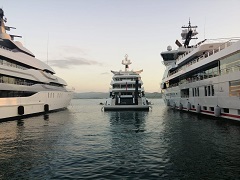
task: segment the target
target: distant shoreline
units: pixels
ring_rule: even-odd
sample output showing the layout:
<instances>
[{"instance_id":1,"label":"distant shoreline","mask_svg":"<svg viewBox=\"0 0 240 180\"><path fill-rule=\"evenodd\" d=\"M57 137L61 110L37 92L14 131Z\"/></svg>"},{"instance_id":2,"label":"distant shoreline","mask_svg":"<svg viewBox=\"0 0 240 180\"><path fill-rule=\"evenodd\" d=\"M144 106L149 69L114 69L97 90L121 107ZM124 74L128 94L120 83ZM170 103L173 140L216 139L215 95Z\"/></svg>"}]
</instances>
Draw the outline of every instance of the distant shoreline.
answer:
<instances>
[{"instance_id":1,"label":"distant shoreline","mask_svg":"<svg viewBox=\"0 0 240 180\"><path fill-rule=\"evenodd\" d=\"M84 98L73 97L73 99L106 99L108 97L104 98L86 98L88 97ZM162 99L162 97L156 97L154 98L150 97L146 97L149 99Z\"/></svg>"},{"instance_id":2,"label":"distant shoreline","mask_svg":"<svg viewBox=\"0 0 240 180\"><path fill-rule=\"evenodd\" d=\"M83 93L74 93L73 99L105 99L109 97L109 93L99 92L85 92ZM152 99L160 99L162 98L162 94L157 92L151 93L146 92L145 94L147 98Z\"/></svg>"}]
</instances>

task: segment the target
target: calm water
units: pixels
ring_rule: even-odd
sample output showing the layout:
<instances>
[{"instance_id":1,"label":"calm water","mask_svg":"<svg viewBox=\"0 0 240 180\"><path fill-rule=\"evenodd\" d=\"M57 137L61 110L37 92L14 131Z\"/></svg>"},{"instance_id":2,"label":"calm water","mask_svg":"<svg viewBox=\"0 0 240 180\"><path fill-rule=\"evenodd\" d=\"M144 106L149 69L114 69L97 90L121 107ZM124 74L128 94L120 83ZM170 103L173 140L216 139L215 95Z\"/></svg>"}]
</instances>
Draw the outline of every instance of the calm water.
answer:
<instances>
[{"instance_id":1,"label":"calm water","mask_svg":"<svg viewBox=\"0 0 240 180\"><path fill-rule=\"evenodd\" d=\"M103 100L73 100L67 110L40 116L19 120L0 123L0 179L165 179L240 179L240 123L229 121L218 120L206 117L199 117L194 114L190 114L172 110L165 107L162 100L151 100L154 104L151 112L101 112L101 106L97 105Z\"/></svg>"}]
</instances>

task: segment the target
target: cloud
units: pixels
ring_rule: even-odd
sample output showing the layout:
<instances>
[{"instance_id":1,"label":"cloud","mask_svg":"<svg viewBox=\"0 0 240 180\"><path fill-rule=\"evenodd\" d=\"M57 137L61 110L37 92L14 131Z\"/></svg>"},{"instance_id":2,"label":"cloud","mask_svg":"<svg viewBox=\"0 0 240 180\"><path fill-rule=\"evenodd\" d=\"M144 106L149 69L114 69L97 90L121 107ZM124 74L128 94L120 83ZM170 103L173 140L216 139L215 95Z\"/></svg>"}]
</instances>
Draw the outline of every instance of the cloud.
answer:
<instances>
[{"instance_id":1,"label":"cloud","mask_svg":"<svg viewBox=\"0 0 240 180\"><path fill-rule=\"evenodd\" d=\"M79 54L80 53L84 55L86 55L86 53L84 49L82 48L77 47L73 46L68 46L64 45L66 46L60 46L60 50L61 48L63 52L64 51L65 54L66 52L69 53L74 53L72 54L78 53Z\"/></svg>"},{"instance_id":2,"label":"cloud","mask_svg":"<svg viewBox=\"0 0 240 180\"><path fill-rule=\"evenodd\" d=\"M106 75L111 74L107 72L103 72L103 73L100 74L102 75Z\"/></svg>"},{"instance_id":3,"label":"cloud","mask_svg":"<svg viewBox=\"0 0 240 180\"><path fill-rule=\"evenodd\" d=\"M70 57L68 57L63 60L50 60L49 59L48 64L51 66L67 69L71 66L75 66L88 65L96 65L101 66L102 64L96 61L92 60L88 60L84 58Z\"/></svg>"}]
</instances>

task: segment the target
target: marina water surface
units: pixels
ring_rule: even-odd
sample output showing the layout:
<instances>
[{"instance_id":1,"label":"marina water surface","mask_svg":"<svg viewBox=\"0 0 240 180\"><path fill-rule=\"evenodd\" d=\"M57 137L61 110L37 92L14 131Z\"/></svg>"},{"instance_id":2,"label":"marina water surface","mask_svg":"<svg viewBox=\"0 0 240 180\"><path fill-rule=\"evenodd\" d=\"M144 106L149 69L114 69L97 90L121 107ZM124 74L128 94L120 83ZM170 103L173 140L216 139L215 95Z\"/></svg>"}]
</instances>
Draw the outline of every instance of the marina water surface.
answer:
<instances>
[{"instance_id":1,"label":"marina water surface","mask_svg":"<svg viewBox=\"0 0 240 180\"><path fill-rule=\"evenodd\" d=\"M74 99L66 110L24 119L0 123L0 179L240 179L240 123L227 120L217 120L210 117L200 116L166 108L162 100L156 99L150 101L154 103L152 111L146 112L129 111L115 112L102 112L99 104L103 100L87 99Z\"/></svg>"}]
</instances>

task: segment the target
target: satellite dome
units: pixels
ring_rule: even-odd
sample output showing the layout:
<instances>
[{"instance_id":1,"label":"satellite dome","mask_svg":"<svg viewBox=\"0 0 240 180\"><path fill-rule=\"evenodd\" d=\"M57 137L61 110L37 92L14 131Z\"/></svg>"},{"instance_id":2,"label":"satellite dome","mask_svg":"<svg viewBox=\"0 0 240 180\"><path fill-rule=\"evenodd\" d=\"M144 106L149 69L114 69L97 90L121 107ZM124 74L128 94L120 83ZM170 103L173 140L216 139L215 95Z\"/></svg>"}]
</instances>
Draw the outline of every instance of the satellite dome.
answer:
<instances>
[{"instance_id":1,"label":"satellite dome","mask_svg":"<svg viewBox=\"0 0 240 180\"><path fill-rule=\"evenodd\" d=\"M171 51L172 49L171 45L170 47L169 45L167 48L168 51Z\"/></svg>"}]
</instances>

